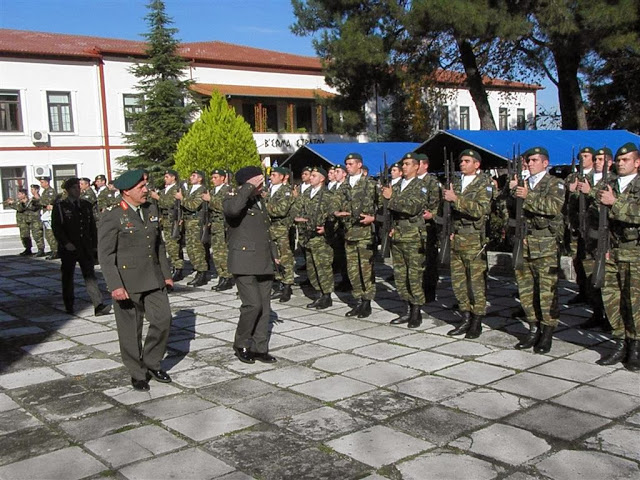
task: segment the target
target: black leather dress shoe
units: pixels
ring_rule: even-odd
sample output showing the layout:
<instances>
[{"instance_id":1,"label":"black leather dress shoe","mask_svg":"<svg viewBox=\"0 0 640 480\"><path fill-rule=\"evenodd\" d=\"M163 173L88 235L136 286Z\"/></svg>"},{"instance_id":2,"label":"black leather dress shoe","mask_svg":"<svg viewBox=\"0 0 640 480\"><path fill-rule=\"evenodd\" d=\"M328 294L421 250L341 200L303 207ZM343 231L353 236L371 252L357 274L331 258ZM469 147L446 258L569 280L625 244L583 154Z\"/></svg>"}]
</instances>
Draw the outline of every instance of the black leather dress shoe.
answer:
<instances>
[{"instance_id":1,"label":"black leather dress shoe","mask_svg":"<svg viewBox=\"0 0 640 480\"><path fill-rule=\"evenodd\" d=\"M258 361L265 363L273 363L277 362L277 359L273 356L268 353L260 353L252 352L253 358Z\"/></svg>"},{"instance_id":2,"label":"black leather dress shoe","mask_svg":"<svg viewBox=\"0 0 640 480\"><path fill-rule=\"evenodd\" d=\"M241 362L249 364L254 364L255 362L254 356L252 352L247 348L235 348L234 346L235 354Z\"/></svg>"},{"instance_id":3,"label":"black leather dress shoe","mask_svg":"<svg viewBox=\"0 0 640 480\"><path fill-rule=\"evenodd\" d=\"M142 391L148 391L151 389L147 380L137 380L133 378L131 380L132 385L135 390Z\"/></svg>"},{"instance_id":4,"label":"black leather dress shoe","mask_svg":"<svg viewBox=\"0 0 640 480\"><path fill-rule=\"evenodd\" d=\"M111 310L111 305L105 304L101 304L94 308L94 313L95 317L109 314Z\"/></svg>"},{"instance_id":5,"label":"black leather dress shoe","mask_svg":"<svg viewBox=\"0 0 640 480\"><path fill-rule=\"evenodd\" d=\"M398 325L408 323L410 318L409 313L405 313L405 314L399 316L399 317L392 319L389 323L393 325Z\"/></svg>"},{"instance_id":6,"label":"black leather dress shoe","mask_svg":"<svg viewBox=\"0 0 640 480\"><path fill-rule=\"evenodd\" d=\"M163 383L171 383L172 381L171 377L168 374L168 373L162 370L158 370L148 369L147 376L148 379L153 378L157 381Z\"/></svg>"}]
</instances>

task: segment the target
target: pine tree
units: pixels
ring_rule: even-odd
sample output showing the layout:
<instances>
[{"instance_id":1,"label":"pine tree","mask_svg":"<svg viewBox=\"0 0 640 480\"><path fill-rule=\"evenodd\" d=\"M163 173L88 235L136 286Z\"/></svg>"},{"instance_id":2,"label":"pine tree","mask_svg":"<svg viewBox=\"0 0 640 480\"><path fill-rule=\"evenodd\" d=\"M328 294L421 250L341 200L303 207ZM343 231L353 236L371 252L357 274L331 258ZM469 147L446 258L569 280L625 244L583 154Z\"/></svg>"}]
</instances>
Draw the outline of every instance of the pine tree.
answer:
<instances>
[{"instance_id":1,"label":"pine tree","mask_svg":"<svg viewBox=\"0 0 640 480\"><path fill-rule=\"evenodd\" d=\"M222 169L236 171L240 168L251 165L260 166L260 162L257 148L250 125L228 105L225 98L220 92L214 91L211 97L210 104L202 110L200 118L194 122L189 130L179 142L175 158L175 167L182 178L186 178L194 170L202 170L207 174L214 169Z\"/></svg>"},{"instance_id":2,"label":"pine tree","mask_svg":"<svg viewBox=\"0 0 640 480\"><path fill-rule=\"evenodd\" d=\"M144 34L148 44L146 52L148 59L134 66L130 70L139 80L137 87L141 95L141 104L144 110L132 116L136 131L127 136L127 142L132 145L133 156L127 157L128 168L145 168L152 172L160 172L174 165L174 156L178 142L187 130L197 107L193 102L188 88L191 82L182 78L188 63L177 54L179 42L175 37L178 29L169 27L173 22L166 14L164 0L151 0L147 6L149 12L145 18L149 26L149 32Z\"/></svg>"}]
</instances>

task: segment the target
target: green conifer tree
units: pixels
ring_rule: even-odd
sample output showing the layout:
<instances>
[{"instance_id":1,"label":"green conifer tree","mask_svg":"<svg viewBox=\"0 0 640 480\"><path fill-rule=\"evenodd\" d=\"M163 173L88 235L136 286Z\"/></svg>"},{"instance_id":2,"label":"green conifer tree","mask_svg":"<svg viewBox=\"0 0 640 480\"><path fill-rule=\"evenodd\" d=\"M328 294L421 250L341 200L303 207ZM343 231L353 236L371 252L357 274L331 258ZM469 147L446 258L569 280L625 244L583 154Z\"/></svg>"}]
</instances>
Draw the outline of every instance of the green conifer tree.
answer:
<instances>
[{"instance_id":1,"label":"green conifer tree","mask_svg":"<svg viewBox=\"0 0 640 480\"><path fill-rule=\"evenodd\" d=\"M203 109L200 117L192 124L190 129L179 142L175 156L175 167L182 178L186 178L194 169L203 170L207 175L214 169L222 169L235 171L245 166L253 165L260 166L260 162L257 148L250 125L228 105L224 96L217 91L213 91L209 105Z\"/></svg>"},{"instance_id":2,"label":"green conifer tree","mask_svg":"<svg viewBox=\"0 0 640 480\"><path fill-rule=\"evenodd\" d=\"M178 55L178 40L174 37L178 29L169 27L173 22L165 12L164 0L151 0L147 6L149 12L145 18L149 26L149 32L144 35L148 42L146 53L148 58L132 67L131 71L139 80L137 87L141 95L142 111L132 116L136 130L127 136L127 142L132 145L133 155L125 158L129 168L145 168L152 172L160 172L173 166L177 143L187 130L197 107L192 100L189 89L190 81L184 79L184 72L187 66L186 61Z\"/></svg>"}]
</instances>

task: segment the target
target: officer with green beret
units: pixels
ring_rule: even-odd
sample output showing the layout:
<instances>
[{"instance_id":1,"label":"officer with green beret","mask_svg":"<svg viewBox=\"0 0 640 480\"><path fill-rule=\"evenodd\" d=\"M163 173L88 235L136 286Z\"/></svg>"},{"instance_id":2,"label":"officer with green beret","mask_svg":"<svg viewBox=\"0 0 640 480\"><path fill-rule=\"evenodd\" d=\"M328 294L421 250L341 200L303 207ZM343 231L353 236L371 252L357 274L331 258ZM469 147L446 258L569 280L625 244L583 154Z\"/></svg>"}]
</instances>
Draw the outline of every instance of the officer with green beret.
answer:
<instances>
[{"instance_id":1,"label":"officer with green beret","mask_svg":"<svg viewBox=\"0 0 640 480\"><path fill-rule=\"evenodd\" d=\"M604 307L613 331L614 349L610 354L606 355L597 362L602 365L612 365L623 361L629 371L640 371L640 174L640 153L636 144L629 142L620 147L616 152L615 159L617 170L617 178L612 179L597 192L598 203L609 207L610 248L605 269L605 277L602 292Z\"/></svg>"},{"instance_id":2,"label":"officer with green beret","mask_svg":"<svg viewBox=\"0 0 640 480\"><path fill-rule=\"evenodd\" d=\"M203 218L203 195L208 191L204 185L205 173L200 170L194 170L189 177L189 184L185 190L176 192L174 199L181 201L182 216L183 220L187 254L196 273L194 278L186 284L195 287L206 285L208 281L207 277L208 265L205 248L202 242L203 229L208 227Z\"/></svg>"},{"instance_id":3,"label":"officer with green beret","mask_svg":"<svg viewBox=\"0 0 640 480\"><path fill-rule=\"evenodd\" d=\"M522 268L515 269L516 280L518 285L520 301L529 325L529 333L516 345L516 349L525 349L533 347L536 353L548 353L552 345L552 336L559 320L552 315L554 298L557 294L558 268L557 254L559 246L557 231L563 221L562 212L565 196L565 188L563 182L548 173L549 159L548 151L543 147L533 147L527 153L526 162L530 175L522 187L517 186L514 190L515 196L523 199L523 214L526 224L524 259Z\"/></svg>"},{"instance_id":4,"label":"officer with green beret","mask_svg":"<svg viewBox=\"0 0 640 480\"><path fill-rule=\"evenodd\" d=\"M164 384L172 381L169 375L162 369L161 361L165 353L172 316L166 288L173 287L170 268L160 230L157 211L147 200L148 193L147 182L144 172L138 169L125 172L113 182L120 191L122 200L119 204L107 210L99 223L98 257L107 286L113 299L122 361L130 374L133 388L137 390L148 391L151 377ZM142 344L143 318L149 322L147 335Z\"/></svg>"}]
</instances>

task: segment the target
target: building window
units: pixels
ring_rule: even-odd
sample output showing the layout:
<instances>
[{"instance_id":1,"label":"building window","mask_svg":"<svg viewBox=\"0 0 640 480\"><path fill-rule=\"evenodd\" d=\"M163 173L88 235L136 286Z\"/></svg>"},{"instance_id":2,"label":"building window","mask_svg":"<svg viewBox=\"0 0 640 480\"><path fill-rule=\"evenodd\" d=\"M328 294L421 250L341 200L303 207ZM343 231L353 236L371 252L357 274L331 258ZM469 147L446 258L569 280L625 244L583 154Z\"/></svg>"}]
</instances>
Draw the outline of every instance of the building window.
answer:
<instances>
[{"instance_id":1,"label":"building window","mask_svg":"<svg viewBox=\"0 0 640 480\"><path fill-rule=\"evenodd\" d=\"M47 92L47 99L49 115L50 132L73 132L73 123L71 107L71 97L69 92Z\"/></svg>"},{"instance_id":2,"label":"building window","mask_svg":"<svg viewBox=\"0 0 640 480\"><path fill-rule=\"evenodd\" d=\"M300 105L296 105L296 131L303 133L311 133L312 129L312 110L310 104L304 104Z\"/></svg>"},{"instance_id":3,"label":"building window","mask_svg":"<svg viewBox=\"0 0 640 480\"><path fill-rule=\"evenodd\" d=\"M62 186L67 179L72 178L77 178L77 165L53 165L53 180L52 185L57 192L62 192Z\"/></svg>"},{"instance_id":4,"label":"building window","mask_svg":"<svg viewBox=\"0 0 640 480\"><path fill-rule=\"evenodd\" d=\"M521 108L517 108L517 129L520 130L525 130L526 128L526 124L525 109Z\"/></svg>"},{"instance_id":5,"label":"building window","mask_svg":"<svg viewBox=\"0 0 640 480\"><path fill-rule=\"evenodd\" d=\"M125 132L134 132L135 130L134 119L136 114L140 114L144 111L144 107L142 104L142 96L137 94L124 94L123 97L124 112L125 128Z\"/></svg>"},{"instance_id":6,"label":"building window","mask_svg":"<svg viewBox=\"0 0 640 480\"><path fill-rule=\"evenodd\" d=\"M470 128L469 107L465 106L461 106L459 110L460 120L460 129L465 130L469 130Z\"/></svg>"},{"instance_id":7,"label":"building window","mask_svg":"<svg viewBox=\"0 0 640 480\"><path fill-rule=\"evenodd\" d=\"M508 108L501 107L500 109L499 107L499 130L507 130L509 129L508 120Z\"/></svg>"},{"instance_id":8,"label":"building window","mask_svg":"<svg viewBox=\"0 0 640 480\"><path fill-rule=\"evenodd\" d=\"M20 99L19 91L14 91L0 90L0 131L5 132L21 132L22 130Z\"/></svg>"},{"instance_id":9,"label":"building window","mask_svg":"<svg viewBox=\"0 0 640 480\"><path fill-rule=\"evenodd\" d=\"M22 188L27 188L26 173L26 167L5 167L0 169L0 181L2 189L2 200L5 201L9 198L16 199L18 190Z\"/></svg>"},{"instance_id":10,"label":"building window","mask_svg":"<svg viewBox=\"0 0 640 480\"><path fill-rule=\"evenodd\" d=\"M450 128L449 121L449 107L446 105L442 105L438 107L438 128L441 130L447 130Z\"/></svg>"},{"instance_id":11,"label":"building window","mask_svg":"<svg viewBox=\"0 0 640 480\"><path fill-rule=\"evenodd\" d=\"M242 103L242 116L244 119L250 126L253 132L257 132L256 123L256 117L255 104L251 103Z\"/></svg>"},{"instance_id":12,"label":"building window","mask_svg":"<svg viewBox=\"0 0 640 480\"><path fill-rule=\"evenodd\" d=\"M273 104L266 104L262 106L266 113L266 132L278 132L278 112L277 105Z\"/></svg>"}]
</instances>

